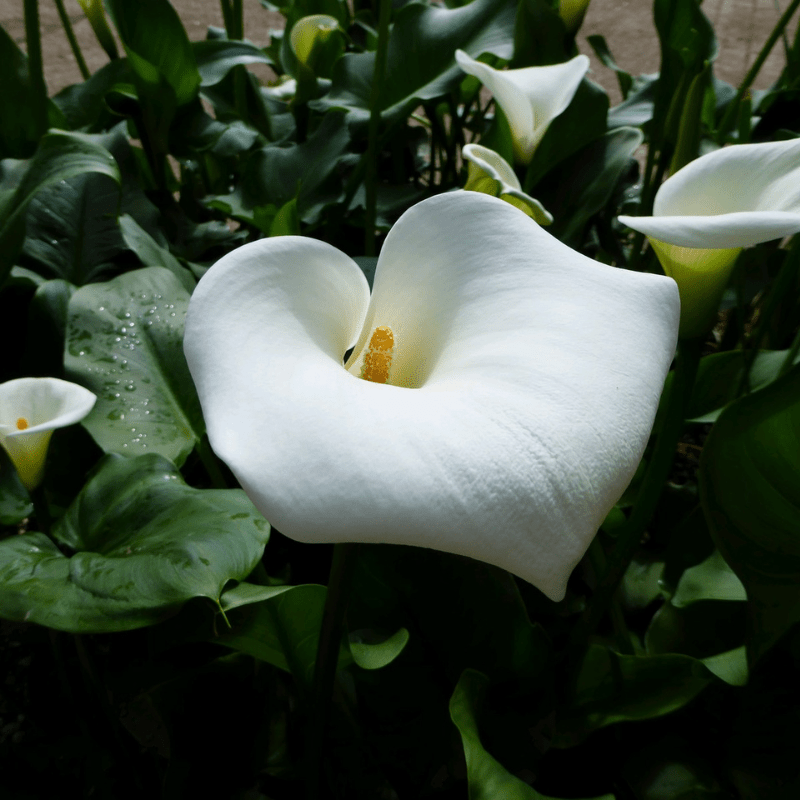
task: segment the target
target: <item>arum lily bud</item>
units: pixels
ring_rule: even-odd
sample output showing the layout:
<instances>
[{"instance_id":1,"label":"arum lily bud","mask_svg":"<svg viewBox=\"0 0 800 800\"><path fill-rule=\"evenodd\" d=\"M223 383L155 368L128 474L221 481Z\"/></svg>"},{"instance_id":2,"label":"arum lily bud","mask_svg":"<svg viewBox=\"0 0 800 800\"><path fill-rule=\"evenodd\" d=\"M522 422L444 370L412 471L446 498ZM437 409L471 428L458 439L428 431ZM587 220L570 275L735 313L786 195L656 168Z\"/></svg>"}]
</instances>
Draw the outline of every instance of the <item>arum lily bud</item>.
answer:
<instances>
[{"instance_id":1,"label":"arum lily bud","mask_svg":"<svg viewBox=\"0 0 800 800\"><path fill-rule=\"evenodd\" d=\"M514 145L515 157L522 164L529 164L538 145L552 121L567 108L589 67L589 58L581 54L562 64L507 70L497 70L471 58L463 51L457 50L455 56L457 63L464 72L477 77L492 94L508 119Z\"/></svg>"},{"instance_id":2,"label":"arum lily bud","mask_svg":"<svg viewBox=\"0 0 800 800\"><path fill-rule=\"evenodd\" d=\"M55 378L20 378L0 384L0 444L6 451L15 467L24 486L30 491L38 487L44 477L44 469L50 438L55 429L68 426L81 420L90 412L96 400L96 396L88 390L76 384Z\"/></svg>"},{"instance_id":3,"label":"arum lily bud","mask_svg":"<svg viewBox=\"0 0 800 800\"><path fill-rule=\"evenodd\" d=\"M298 61L318 76L329 77L333 63L343 51L344 47L338 22L336 18L323 14L317 14L304 17L297 21L291 29L290 38L290 43L292 50Z\"/></svg>"},{"instance_id":4,"label":"arum lily bud","mask_svg":"<svg viewBox=\"0 0 800 800\"><path fill-rule=\"evenodd\" d=\"M633 476L646 444L675 346L679 311L677 290L672 279L607 267L572 251L512 205L480 193L457 191L430 198L407 211L388 233L378 260L372 295L362 271L350 257L321 241L296 236L272 237L241 246L210 268L194 290L186 320L184 347L214 450L231 468L255 505L280 532L304 542L380 542L422 546L464 555L508 569L556 600L563 599L569 574Z\"/></svg>"},{"instance_id":5,"label":"arum lily bud","mask_svg":"<svg viewBox=\"0 0 800 800\"><path fill-rule=\"evenodd\" d=\"M622 223L647 235L666 273L678 283L682 305L680 336L686 338L704 336L713 325L721 298L737 256L742 248L797 233L800 229L800 138L786 141L728 146L705 155L689 163L665 181L656 194L652 217L619 216Z\"/></svg>"},{"instance_id":6,"label":"arum lily bud","mask_svg":"<svg viewBox=\"0 0 800 800\"><path fill-rule=\"evenodd\" d=\"M567 31L570 35L574 36L580 28L589 5L590 0L560 0L558 12L565 25Z\"/></svg>"},{"instance_id":7,"label":"arum lily bud","mask_svg":"<svg viewBox=\"0 0 800 800\"><path fill-rule=\"evenodd\" d=\"M78 0L79 3L90 23L97 39L111 60L118 58L118 52L114 38L109 26L106 18L102 0Z\"/></svg>"},{"instance_id":8,"label":"arum lily bud","mask_svg":"<svg viewBox=\"0 0 800 800\"><path fill-rule=\"evenodd\" d=\"M521 210L541 225L550 225L554 219L540 202L523 192L521 185L512 167L495 151L477 144L468 144L461 151L468 163L468 178L464 190L480 192L499 198Z\"/></svg>"}]
</instances>

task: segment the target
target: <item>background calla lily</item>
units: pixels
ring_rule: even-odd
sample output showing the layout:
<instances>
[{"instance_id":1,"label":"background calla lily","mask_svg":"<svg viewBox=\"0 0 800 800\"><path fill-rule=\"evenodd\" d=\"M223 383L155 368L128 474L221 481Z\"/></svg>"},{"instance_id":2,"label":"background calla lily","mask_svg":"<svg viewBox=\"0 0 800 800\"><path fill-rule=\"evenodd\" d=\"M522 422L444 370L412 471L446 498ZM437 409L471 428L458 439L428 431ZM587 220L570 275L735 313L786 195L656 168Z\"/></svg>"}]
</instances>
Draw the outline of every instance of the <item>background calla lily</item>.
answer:
<instances>
[{"instance_id":1,"label":"background calla lily","mask_svg":"<svg viewBox=\"0 0 800 800\"><path fill-rule=\"evenodd\" d=\"M530 163L535 150L553 119L563 112L569 104L589 67L589 58L582 54L563 64L507 70L497 70L473 59L461 50L457 50L455 55L457 63L463 71L478 78L494 96L508 119L514 143L515 157L523 164Z\"/></svg>"},{"instance_id":2,"label":"background calla lily","mask_svg":"<svg viewBox=\"0 0 800 800\"><path fill-rule=\"evenodd\" d=\"M486 147L476 144L468 144L462 148L463 157L468 161L468 177L464 190L481 192L501 199L518 208L543 226L553 223L553 218L540 202L522 191L521 185L512 167L496 152Z\"/></svg>"},{"instance_id":3,"label":"background calla lily","mask_svg":"<svg viewBox=\"0 0 800 800\"><path fill-rule=\"evenodd\" d=\"M734 145L712 152L691 162L665 181L656 194L653 217L620 216L619 221L647 235L666 273L677 281L682 296L681 337L702 336L711 326L735 261L741 248L800 232L800 139L768 143Z\"/></svg>"},{"instance_id":4,"label":"background calla lily","mask_svg":"<svg viewBox=\"0 0 800 800\"><path fill-rule=\"evenodd\" d=\"M630 481L644 448L676 341L679 296L672 280L606 267L567 248L511 205L479 193L455 192L429 199L406 212L388 235L378 263L372 297L362 272L348 256L319 241L295 237L268 238L239 248L212 267L195 289L187 317L184 348L204 411L210 442L272 525L293 538L310 542L362 541L417 545L467 555L502 567L533 583L552 599L563 598L567 579L605 516ZM345 368L342 356L354 348Z\"/></svg>"},{"instance_id":5,"label":"background calla lily","mask_svg":"<svg viewBox=\"0 0 800 800\"><path fill-rule=\"evenodd\" d=\"M20 378L0 384L0 444L6 450L24 485L29 490L34 489L41 483L49 442L54 430L78 422L90 412L96 400L96 396L88 390L76 384L55 378Z\"/></svg>"}]
</instances>

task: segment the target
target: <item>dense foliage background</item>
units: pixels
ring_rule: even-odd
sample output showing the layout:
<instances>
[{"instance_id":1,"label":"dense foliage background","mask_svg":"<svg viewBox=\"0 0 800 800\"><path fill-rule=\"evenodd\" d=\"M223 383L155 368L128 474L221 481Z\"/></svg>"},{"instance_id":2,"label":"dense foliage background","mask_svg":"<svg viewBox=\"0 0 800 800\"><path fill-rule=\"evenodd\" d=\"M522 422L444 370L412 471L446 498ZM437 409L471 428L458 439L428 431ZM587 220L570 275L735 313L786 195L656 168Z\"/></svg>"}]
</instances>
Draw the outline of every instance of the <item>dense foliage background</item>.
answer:
<instances>
[{"instance_id":1,"label":"dense foliage background","mask_svg":"<svg viewBox=\"0 0 800 800\"><path fill-rule=\"evenodd\" d=\"M798 794L800 562L800 239L763 243L740 254L712 332L681 347L642 466L557 604L501 570L456 556L383 544L345 550L296 544L265 522L212 451L182 349L183 318L196 280L223 254L261 237L295 234L322 239L356 258L370 280L385 232L411 204L465 184L464 144L478 141L513 162L512 130L489 94L455 65L456 48L499 68L558 64L573 57L580 16L554 0L473 0L463 3L297 0L274 7L287 22L266 44L244 39L241 0L221 0L225 28L192 42L168 0L81 2L109 61L51 98L45 89L36 0L25 0L26 52L0 27L0 334L5 342L0 382L28 376L62 377L95 391L98 403L82 424L54 432L44 484L30 495L0 448L0 788L5 799L70 794L101 798L408 798L670 800L697 798L795 798ZM786 29L793 2L738 88L714 77L715 33L697 0L654 0L661 61L658 74L628 75L599 36L590 41L600 59L617 71L622 101L611 108L607 92L585 78L566 111L553 121L529 165L516 167L521 186L554 216L550 233L590 257L624 269L660 271L653 249L615 217L648 213L661 180L700 155L724 145L792 139L800 135L800 35ZM768 90L751 91L765 54L783 47L786 69ZM247 70L250 64L268 65L279 80L268 86ZM334 19L292 38L317 13Z\"/></svg>"}]
</instances>

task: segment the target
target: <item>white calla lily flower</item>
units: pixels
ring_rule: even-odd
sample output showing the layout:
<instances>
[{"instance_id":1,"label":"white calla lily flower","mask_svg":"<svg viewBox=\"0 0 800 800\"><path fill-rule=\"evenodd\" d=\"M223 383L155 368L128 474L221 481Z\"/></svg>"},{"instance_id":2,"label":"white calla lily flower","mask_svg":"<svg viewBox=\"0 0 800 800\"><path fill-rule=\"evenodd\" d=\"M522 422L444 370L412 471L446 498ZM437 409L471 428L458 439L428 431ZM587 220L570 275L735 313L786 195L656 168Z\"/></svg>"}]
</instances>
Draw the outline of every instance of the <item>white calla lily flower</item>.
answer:
<instances>
[{"instance_id":1,"label":"white calla lily flower","mask_svg":"<svg viewBox=\"0 0 800 800\"><path fill-rule=\"evenodd\" d=\"M516 159L524 164L528 164L551 122L567 108L589 67L589 58L582 54L563 64L507 70L497 70L473 59L461 50L457 50L455 56L458 65L466 73L478 78L493 95L507 117L513 140Z\"/></svg>"},{"instance_id":2,"label":"white calla lily flower","mask_svg":"<svg viewBox=\"0 0 800 800\"><path fill-rule=\"evenodd\" d=\"M550 225L553 221L553 217L539 201L523 192L521 185L512 167L496 152L486 147L476 144L467 144L462 149L463 156L468 162L468 178L464 189L468 191L476 191L500 198L521 210L541 225Z\"/></svg>"},{"instance_id":3,"label":"white calla lily flower","mask_svg":"<svg viewBox=\"0 0 800 800\"><path fill-rule=\"evenodd\" d=\"M30 491L40 484L44 474L44 467L50 439L54 430L80 421L92 410L97 397L82 386L56 378L20 378L0 384L0 445L5 449L16 469L24 486Z\"/></svg>"},{"instance_id":4,"label":"white calla lily flower","mask_svg":"<svg viewBox=\"0 0 800 800\"><path fill-rule=\"evenodd\" d=\"M653 216L643 217L619 216L621 223L647 235L666 273L675 279L679 286L682 306L681 337L703 336L712 325L736 258L742 248L800 232L800 139L778 142L734 145L717 150L692 161L669 178L659 188L654 201Z\"/></svg>"},{"instance_id":5,"label":"white calla lily flower","mask_svg":"<svg viewBox=\"0 0 800 800\"><path fill-rule=\"evenodd\" d=\"M607 514L627 486L642 455L675 346L679 309L675 282L663 277L618 270L592 261L560 243L519 210L485 194L459 191L428 199L406 212L388 234L378 262L372 295L362 272L350 257L323 242L301 237L270 238L242 246L223 258L203 276L191 299L185 330L185 354L201 400L211 444L264 515L284 534L305 542L380 542L421 546L464 555L503 567L533 584L555 601L564 597L568 577Z\"/></svg>"}]
</instances>

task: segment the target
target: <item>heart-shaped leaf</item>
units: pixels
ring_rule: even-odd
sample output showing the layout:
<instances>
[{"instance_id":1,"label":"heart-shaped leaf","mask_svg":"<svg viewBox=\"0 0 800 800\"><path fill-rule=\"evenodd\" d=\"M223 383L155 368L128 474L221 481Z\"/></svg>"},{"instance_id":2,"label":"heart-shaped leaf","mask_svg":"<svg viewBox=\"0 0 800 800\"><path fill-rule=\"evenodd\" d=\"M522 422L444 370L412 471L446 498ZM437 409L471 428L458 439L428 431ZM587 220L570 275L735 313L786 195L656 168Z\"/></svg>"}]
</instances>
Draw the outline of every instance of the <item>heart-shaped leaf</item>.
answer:
<instances>
[{"instance_id":1,"label":"heart-shaped leaf","mask_svg":"<svg viewBox=\"0 0 800 800\"><path fill-rule=\"evenodd\" d=\"M92 390L98 397L95 407L83 423L104 451L132 455L155 452L180 465L192 450L204 431L202 413L183 353L182 343L184 319L190 295L170 270L160 267L150 267L122 275L109 282L82 287L71 297L66 337L65 368L70 378Z\"/></svg>"},{"instance_id":2,"label":"heart-shaped leaf","mask_svg":"<svg viewBox=\"0 0 800 800\"><path fill-rule=\"evenodd\" d=\"M177 611L189 598L206 597L217 603L227 581L244 579L259 561L269 535L269 526L241 490L197 490L186 485L173 464L154 454L130 459L107 455L62 519L54 526L53 535L63 550L42 533L29 533L0 541L0 616L13 620L24 620L71 632L106 632L132 629L152 624Z\"/></svg>"}]
</instances>

